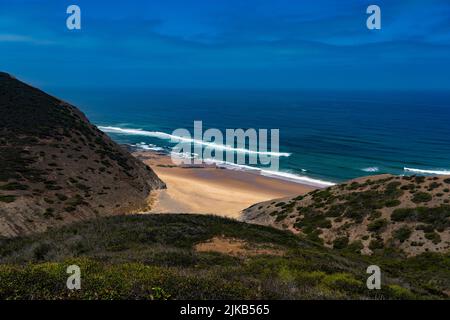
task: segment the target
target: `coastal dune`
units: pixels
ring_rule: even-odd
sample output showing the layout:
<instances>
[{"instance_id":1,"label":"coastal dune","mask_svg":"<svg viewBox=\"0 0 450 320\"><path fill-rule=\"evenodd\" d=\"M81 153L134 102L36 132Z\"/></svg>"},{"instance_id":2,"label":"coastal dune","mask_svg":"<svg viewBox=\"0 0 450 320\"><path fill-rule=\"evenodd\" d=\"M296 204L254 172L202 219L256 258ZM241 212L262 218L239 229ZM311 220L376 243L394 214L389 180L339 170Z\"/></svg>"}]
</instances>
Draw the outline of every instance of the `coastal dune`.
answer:
<instances>
[{"instance_id":1,"label":"coastal dune","mask_svg":"<svg viewBox=\"0 0 450 320\"><path fill-rule=\"evenodd\" d=\"M170 156L159 153L148 151L140 151L133 154L153 168L156 173L167 185L167 189L154 191L151 197L151 213L191 213L214 214L232 218L239 218L242 210L258 202L289 196L304 194L316 188L314 187L260 175L256 173L219 168L213 165L195 166L173 166Z\"/></svg>"}]
</instances>

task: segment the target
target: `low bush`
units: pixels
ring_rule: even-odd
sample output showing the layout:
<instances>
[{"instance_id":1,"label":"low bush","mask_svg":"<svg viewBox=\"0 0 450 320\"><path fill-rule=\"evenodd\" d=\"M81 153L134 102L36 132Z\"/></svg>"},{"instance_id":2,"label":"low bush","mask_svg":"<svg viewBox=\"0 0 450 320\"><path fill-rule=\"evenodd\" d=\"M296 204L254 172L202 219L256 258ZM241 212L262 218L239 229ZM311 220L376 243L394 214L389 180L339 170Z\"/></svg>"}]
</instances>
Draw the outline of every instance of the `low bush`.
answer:
<instances>
[{"instance_id":1,"label":"low bush","mask_svg":"<svg viewBox=\"0 0 450 320\"><path fill-rule=\"evenodd\" d=\"M0 195L0 202L9 203L11 203L15 201L16 199L16 197L12 195Z\"/></svg>"},{"instance_id":2,"label":"low bush","mask_svg":"<svg viewBox=\"0 0 450 320\"><path fill-rule=\"evenodd\" d=\"M387 226L388 222L386 219L378 219L368 224L367 229L368 231L373 232L379 232Z\"/></svg>"},{"instance_id":3,"label":"low bush","mask_svg":"<svg viewBox=\"0 0 450 320\"><path fill-rule=\"evenodd\" d=\"M394 234L394 238L398 240L403 243L405 241L409 238L412 232L411 229L405 226L403 226L395 231Z\"/></svg>"},{"instance_id":4,"label":"low bush","mask_svg":"<svg viewBox=\"0 0 450 320\"><path fill-rule=\"evenodd\" d=\"M424 192L418 192L416 193L415 193L412 199L413 202L415 203L419 203L428 202L432 200L432 195L428 193Z\"/></svg>"},{"instance_id":5,"label":"low bush","mask_svg":"<svg viewBox=\"0 0 450 320\"><path fill-rule=\"evenodd\" d=\"M336 249L343 249L347 247L349 242L349 241L348 237L344 236L346 237L340 237L336 238L333 242L333 248Z\"/></svg>"}]
</instances>

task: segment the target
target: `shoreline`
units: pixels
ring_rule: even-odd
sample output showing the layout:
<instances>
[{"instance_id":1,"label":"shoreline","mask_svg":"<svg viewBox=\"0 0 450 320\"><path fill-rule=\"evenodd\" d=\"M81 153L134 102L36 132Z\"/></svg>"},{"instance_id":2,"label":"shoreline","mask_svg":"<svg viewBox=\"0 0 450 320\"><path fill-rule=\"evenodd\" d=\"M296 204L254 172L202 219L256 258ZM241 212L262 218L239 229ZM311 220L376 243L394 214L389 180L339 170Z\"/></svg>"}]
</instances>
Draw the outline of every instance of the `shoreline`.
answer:
<instances>
[{"instance_id":1,"label":"shoreline","mask_svg":"<svg viewBox=\"0 0 450 320\"><path fill-rule=\"evenodd\" d=\"M150 196L150 203L151 209L148 213L188 213L211 214L237 219L241 217L241 211L259 202L303 194L317 189L317 187L263 175L256 172L229 169L212 164L207 164L188 166L184 165L178 166L173 164L170 155L161 152L150 150L134 150L132 154L152 168L155 172L167 185L167 189L154 191Z\"/></svg>"}]
</instances>

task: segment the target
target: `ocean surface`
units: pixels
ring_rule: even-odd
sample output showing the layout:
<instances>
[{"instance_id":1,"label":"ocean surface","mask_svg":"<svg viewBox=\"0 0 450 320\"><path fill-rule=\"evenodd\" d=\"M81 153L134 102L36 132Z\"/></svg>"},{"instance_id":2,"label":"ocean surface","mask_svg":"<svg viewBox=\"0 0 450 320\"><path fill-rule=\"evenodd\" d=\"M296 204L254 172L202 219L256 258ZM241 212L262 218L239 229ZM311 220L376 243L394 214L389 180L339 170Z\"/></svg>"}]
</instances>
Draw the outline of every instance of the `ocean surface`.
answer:
<instances>
[{"instance_id":1,"label":"ocean surface","mask_svg":"<svg viewBox=\"0 0 450 320\"><path fill-rule=\"evenodd\" d=\"M268 172L265 168L261 173L295 181L324 186L360 176L387 173L399 175L408 174L450 174L450 92L384 92L280 91L262 91L137 89L103 89L45 88L53 94L79 107L93 123L99 126L117 142L138 145L142 148L170 152L175 144L170 142L169 136L176 128L185 128L193 132L194 120L203 120L203 129L216 128L221 130L241 128L268 129L280 129L280 172ZM250 170L253 166L230 166L235 169Z\"/></svg>"}]
</instances>

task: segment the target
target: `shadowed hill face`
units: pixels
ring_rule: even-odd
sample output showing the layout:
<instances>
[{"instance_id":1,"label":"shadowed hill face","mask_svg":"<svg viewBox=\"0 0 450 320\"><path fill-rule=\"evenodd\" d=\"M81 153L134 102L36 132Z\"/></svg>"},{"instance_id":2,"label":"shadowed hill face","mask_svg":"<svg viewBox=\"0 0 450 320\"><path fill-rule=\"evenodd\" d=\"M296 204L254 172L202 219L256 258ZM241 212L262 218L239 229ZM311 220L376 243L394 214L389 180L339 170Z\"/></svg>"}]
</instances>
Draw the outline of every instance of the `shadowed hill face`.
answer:
<instances>
[{"instance_id":1,"label":"shadowed hill face","mask_svg":"<svg viewBox=\"0 0 450 320\"><path fill-rule=\"evenodd\" d=\"M33 135L38 138L58 137L58 130L73 126L77 124L80 126L80 119L73 115L75 109L68 106L61 107L61 101L39 90L19 81L4 73L0 73L0 103L2 115L0 119L0 127L7 130L12 134L24 134Z\"/></svg>"},{"instance_id":2,"label":"shadowed hill face","mask_svg":"<svg viewBox=\"0 0 450 320\"><path fill-rule=\"evenodd\" d=\"M360 252L364 254L381 253L388 249L399 250L411 256L426 252L450 252L450 177L397 177L386 175L358 179L339 185L320 190L316 190L306 195L265 202L255 205L243 211L243 220L247 222L273 226L306 235L310 240L322 243L329 247Z\"/></svg>"},{"instance_id":3,"label":"shadowed hill face","mask_svg":"<svg viewBox=\"0 0 450 320\"><path fill-rule=\"evenodd\" d=\"M89 122L78 109L39 90L21 82L5 73L0 74L0 235L11 236L43 230L50 226L97 216L125 213L146 208L148 195L151 190L164 187L164 183L157 177L151 169L134 158Z\"/></svg>"}]
</instances>

